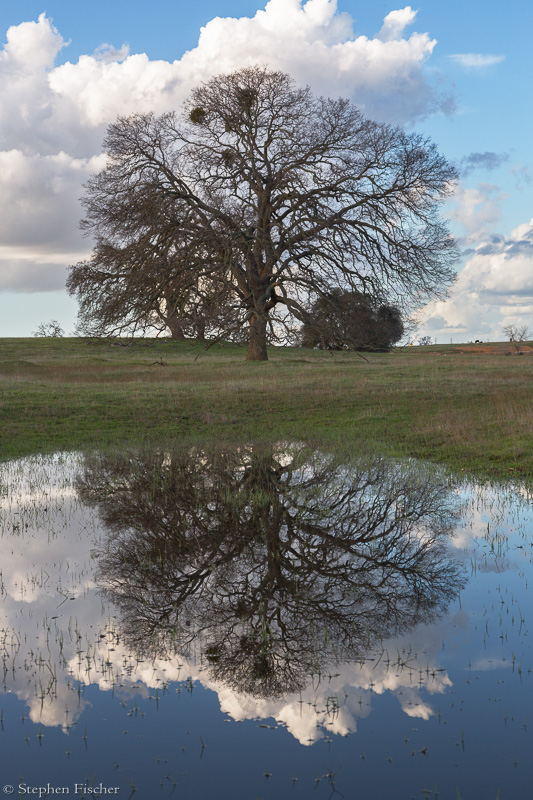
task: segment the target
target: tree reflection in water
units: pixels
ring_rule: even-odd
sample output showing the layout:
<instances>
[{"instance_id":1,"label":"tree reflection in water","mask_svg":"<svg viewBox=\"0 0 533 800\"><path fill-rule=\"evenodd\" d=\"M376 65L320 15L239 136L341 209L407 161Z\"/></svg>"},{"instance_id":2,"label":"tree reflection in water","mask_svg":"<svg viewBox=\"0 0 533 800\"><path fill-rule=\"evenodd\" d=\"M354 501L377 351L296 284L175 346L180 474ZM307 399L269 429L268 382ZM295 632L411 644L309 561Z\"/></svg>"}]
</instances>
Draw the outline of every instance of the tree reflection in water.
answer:
<instances>
[{"instance_id":1,"label":"tree reflection in water","mask_svg":"<svg viewBox=\"0 0 533 800\"><path fill-rule=\"evenodd\" d=\"M146 450L113 456L98 454L88 456L77 486L82 499L97 508L110 537L97 552L98 576L107 595L121 611L121 634L140 658L170 658L177 654L201 654L214 679L256 696L273 697L304 688L311 674L334 662L360 659L382 639L439 616L461 587L463 575L445 548L454 517L452 494L448 485L414 466L390 463L382 459L342 459L298 445Z\"/></svg>"}]
</instances>

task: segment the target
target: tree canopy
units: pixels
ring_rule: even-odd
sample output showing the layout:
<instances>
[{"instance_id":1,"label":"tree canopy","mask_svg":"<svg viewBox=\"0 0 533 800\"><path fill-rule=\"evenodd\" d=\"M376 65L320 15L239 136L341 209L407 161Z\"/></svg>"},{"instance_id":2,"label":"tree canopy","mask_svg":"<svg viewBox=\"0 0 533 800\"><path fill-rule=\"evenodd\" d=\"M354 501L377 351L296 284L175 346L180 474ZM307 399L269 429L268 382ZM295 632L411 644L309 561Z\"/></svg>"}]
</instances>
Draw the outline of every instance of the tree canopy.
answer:
<instances>
[{"instance_id":1,"label":"tree canopy","mask_svg":"<svg viewBox=\"0 0 533 800\"><path fill-rule=\"evenodd\" d=\"M437 212L449 192L456 173L427 138L367 119L347 100L315 97L309 88L298 87L288 75L261 67L249 67L211 80L195 89L180 113L140 114L118 119L109 129L104 143L108 165L88 181L84 202L86 217L81 226L96 240L91 259L71 267L67 287L79 299L81 325L114 332L159 324L199 299L226 311L212 325L222 331L248 326L250 360L266 360L267 331L278 332L295 320L306 323L312 303L336 287L372 296L378 304L419 304L444 293L453 276L454 242Z\"/></svg>"}]
</instances>

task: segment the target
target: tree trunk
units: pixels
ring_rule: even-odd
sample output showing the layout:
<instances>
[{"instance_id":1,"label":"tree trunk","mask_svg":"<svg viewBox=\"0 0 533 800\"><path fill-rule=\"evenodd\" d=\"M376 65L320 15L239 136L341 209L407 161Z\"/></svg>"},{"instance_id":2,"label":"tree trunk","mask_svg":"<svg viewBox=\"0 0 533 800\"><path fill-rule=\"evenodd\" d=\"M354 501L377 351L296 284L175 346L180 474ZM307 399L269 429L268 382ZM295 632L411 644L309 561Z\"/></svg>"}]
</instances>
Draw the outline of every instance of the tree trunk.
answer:
<instances>
[{"instance_id":1,"label":"tree trunk","mask_svg":"<svg viewBox=\"0 0 533 800\"><path fill-rule=\"evenodd\" d=\"M166 317L165 322L171 333L171 339L184 339L185 335L181 324L176 314L172 313Z\"/></svg>"},{"instance_id":2,"label":"tree trunk","mask_svg":"<svg viewBox=\"0 0 533 800\"><path fill-rule=\"evenodd\" d=\"M194 326L196 331L197 339L203 342L205 341L205 332L206 326L205 322L202 318L198 317L194 322Z\"/></svg>"},{"instance_id":3,"label":"tree trunk","mask_svg":"<svg viewBox=\"0 0 533 800\"><path fill-rule=\"evenodd\" d=\"M267 319L266 315L260 315L255 313L250 317L249 328L249 344L247 357L246 361L267 361L267 339L266 335L267 323Z\"/></svg>"}]
</instances>

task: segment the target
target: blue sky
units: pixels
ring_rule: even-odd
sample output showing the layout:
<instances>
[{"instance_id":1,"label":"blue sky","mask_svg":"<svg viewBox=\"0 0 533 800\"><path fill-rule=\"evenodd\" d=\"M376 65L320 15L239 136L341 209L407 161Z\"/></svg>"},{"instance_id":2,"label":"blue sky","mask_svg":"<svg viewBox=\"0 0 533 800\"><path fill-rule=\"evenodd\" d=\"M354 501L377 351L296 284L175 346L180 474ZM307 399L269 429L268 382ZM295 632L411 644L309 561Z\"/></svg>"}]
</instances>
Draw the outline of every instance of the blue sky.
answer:
<instances>
[{"instance_id":1,"label":"blue sky","mask_svg":"<svg viewBox=\"0 0 533 800\"><path fill-rule=\"evenodd\" d=\"M493 3L429 0L413 6L357 0L263 0L198 0L193 4L179 0L73 2L69 0L3 0L0 9L0 209L0 336L28 336L42 322L58 318L68 334L75 324L76 304L63 291L67 265L86 258L91 246L78 231L83 181L102 166L101 143L106 127L120 113L153 110L157 112L178 106L194 85L212 75L258 61L286 71L323 94L348 96L371 117L404 125L432 137L443 154L457 165L461 175L456 194L445 210L461 248L458 279L449 299L421 311L419 332L441 340L502 339L502 326L510 322L533 325L533 164L531 141L533 118L531 95L533 6L525 0Z\"/></svg>"}]
</instances>

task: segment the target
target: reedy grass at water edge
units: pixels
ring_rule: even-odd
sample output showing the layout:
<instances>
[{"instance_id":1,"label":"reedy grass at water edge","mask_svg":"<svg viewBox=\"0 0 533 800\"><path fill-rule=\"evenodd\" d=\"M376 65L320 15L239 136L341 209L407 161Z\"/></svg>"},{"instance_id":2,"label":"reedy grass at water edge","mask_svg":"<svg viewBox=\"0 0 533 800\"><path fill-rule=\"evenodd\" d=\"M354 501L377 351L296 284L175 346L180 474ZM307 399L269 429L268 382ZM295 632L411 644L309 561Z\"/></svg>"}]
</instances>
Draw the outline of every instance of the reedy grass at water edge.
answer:
<instances>
[{"instance_id":1,"label":"reedy grass at water edge","mask_svg":"<svg viewBox=\"0 0 533 800\"><path fill-rule=\"evenodd\" d=\"M35 453L162 439L243 441L248 440L311 440L332 446L363 443L394 456L411 456L437 462L479 477L509 478L533 476L533 359L531 355L503 357L507 346L415 347L384 354L367 354L368 362L351 353L331 353L293 348L270 348L268 363L245 362L245 347L225 344L209 348L195 341L89 341L81 339L34 339L0 339L0 459Z\"/></svg>"}]
</instances>

